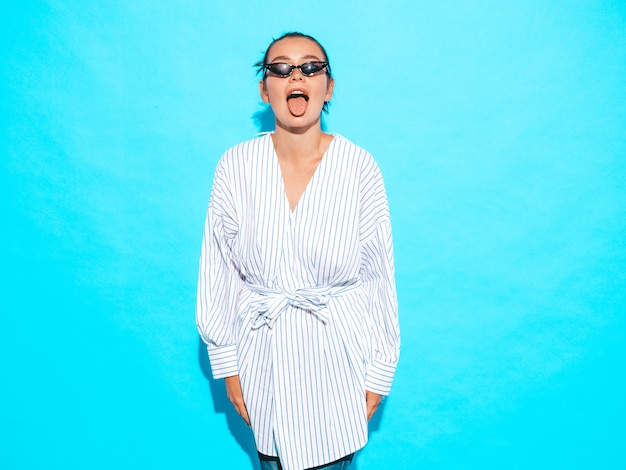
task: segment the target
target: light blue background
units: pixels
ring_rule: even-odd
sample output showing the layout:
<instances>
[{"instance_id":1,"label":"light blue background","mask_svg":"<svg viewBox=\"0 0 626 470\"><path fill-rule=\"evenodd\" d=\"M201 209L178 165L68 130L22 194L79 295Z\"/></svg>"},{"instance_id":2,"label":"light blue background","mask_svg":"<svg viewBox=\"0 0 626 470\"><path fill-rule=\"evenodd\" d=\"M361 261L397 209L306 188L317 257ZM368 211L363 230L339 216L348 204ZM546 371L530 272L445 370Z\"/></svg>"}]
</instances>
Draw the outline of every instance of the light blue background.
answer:
<instances>
[{"instance_id":1,"label":"light blue background","mask_svg":"<svg viewBox=\"0 0 626 470\"><path fill-rule=\"evenodd\" d=\"M251 435L223 397L223 382L209 380L208 366L195 329L195 287L203 222L214 166L227 147L252 137L260 129L254 117L263 111L253 66L272 38L292 29L315 35L327 48L336 78L336 93L325 125L368 149L378 159L386 180L393 219L403 352L391 396L372 424L371 442L356 460L357 469L626 468L624 383L626 288L626 4L621 1L404 1L396 2L203 2L199 1L3 2L0 12L2 275L0 339L0 467L7 469L212 469L221 461L238 470L255 467Z\"/></svg>"}]
</instances>

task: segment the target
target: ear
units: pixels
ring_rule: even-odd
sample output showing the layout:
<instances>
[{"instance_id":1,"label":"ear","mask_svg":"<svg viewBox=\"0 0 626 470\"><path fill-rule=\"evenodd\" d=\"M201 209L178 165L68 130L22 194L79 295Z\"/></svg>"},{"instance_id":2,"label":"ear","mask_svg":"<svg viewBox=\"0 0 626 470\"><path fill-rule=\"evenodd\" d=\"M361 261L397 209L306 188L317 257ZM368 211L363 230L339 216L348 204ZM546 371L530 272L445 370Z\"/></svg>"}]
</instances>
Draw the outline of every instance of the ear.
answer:
<instances>
[{"instance_id":1,"label":"ear","mask_svg":"<svg viewBox=\"0 0 626 470\"><path fill-rule=\"evenodd\" d=\"M261 98L264 103L269 103L269 97L266 86L265 85L265 80L261 80L259 83L259 89Z\"/></svg>"},{"instance_id":2,"label":"ear","mask_svg":"<svg viewBox=\"0 0 626 470\"><path fill-rule=\"evenodd\" d=\"M334 79L332 78L331 77L328 81L327 89L324 101L328 103L331 99L333 95L334 85Z\"/></svg>"}]
</instances>

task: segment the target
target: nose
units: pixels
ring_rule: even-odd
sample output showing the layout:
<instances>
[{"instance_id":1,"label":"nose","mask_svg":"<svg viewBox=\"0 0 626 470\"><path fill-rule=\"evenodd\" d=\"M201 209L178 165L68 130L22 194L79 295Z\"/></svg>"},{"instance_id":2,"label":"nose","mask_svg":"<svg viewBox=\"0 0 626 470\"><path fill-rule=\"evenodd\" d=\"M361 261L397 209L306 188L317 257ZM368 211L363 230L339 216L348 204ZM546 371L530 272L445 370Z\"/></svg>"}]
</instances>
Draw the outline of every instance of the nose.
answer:
<instances>
[{"instance_id":1,"label":"nose","mask_svg":"<svg viewBox=\"0 0 626 470\"><path fill-rule=\"evenodd\" d=\"M304 78L304 76L299 68L294 68L290 77L292 81L299 80L303 80Z\"/></svg>"}]
</instances>

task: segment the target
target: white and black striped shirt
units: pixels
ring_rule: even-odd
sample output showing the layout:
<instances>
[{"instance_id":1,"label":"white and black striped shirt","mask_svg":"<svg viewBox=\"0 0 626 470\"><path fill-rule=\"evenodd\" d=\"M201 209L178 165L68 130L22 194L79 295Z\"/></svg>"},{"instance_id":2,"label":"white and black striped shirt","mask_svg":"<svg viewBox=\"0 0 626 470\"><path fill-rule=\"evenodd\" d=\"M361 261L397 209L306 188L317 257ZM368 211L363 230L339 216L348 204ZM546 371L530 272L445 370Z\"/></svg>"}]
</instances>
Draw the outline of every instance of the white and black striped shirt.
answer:
<instances>
[{"instance_id":1,"label":"white and black striped shirt","mask_svg":"<svg viewBox=\"0 0 626 470\"><path fill-rule=\"evenodd\" d=\"M197 325L207 347L215 379L239 374L258 450L267 455L279 456L285 470L299 470L332 462L363 447L367 441L365 390L388 395L399 356L399 336L390 221L385 190L379 168L369 153L340 136L335 136L293 212L290 208L270 134L237 145L224 154L216 169L203 240L197 302Z\"/></svg>"}]
</instances>

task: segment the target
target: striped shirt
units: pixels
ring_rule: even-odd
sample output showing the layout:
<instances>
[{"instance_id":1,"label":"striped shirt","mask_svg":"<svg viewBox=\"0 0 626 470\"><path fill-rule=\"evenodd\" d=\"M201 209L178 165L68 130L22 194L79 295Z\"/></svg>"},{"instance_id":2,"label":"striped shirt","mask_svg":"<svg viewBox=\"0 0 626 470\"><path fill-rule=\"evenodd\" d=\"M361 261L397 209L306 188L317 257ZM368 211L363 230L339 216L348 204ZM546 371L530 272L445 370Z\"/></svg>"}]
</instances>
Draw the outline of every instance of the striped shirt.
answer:
<instances>
[{"instance_id":1,"label":"striped shirt","mask_svg":"<svg viewBox=\"0 0 626 470\"><path fill-rule=\"evenodd\" d=\"M363 447L367 441L365 389L384 395L389 393L399 355L399 335L390 220L385 190L378 166L369 153L340 136L335 136L292 213L289 205L271 135L265 135L230 148L217 164L206 220L200 264L197 304L197 325L202 338L206 341L214 379L239 375L258 450L263 454L280 457L284 470L299 470L332 462Z\"/></svg>"}]
</instances>

